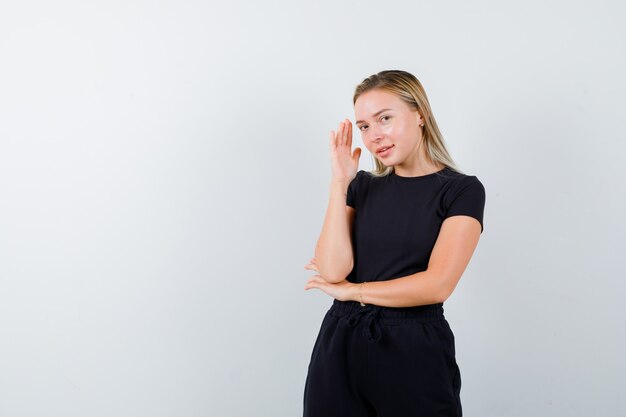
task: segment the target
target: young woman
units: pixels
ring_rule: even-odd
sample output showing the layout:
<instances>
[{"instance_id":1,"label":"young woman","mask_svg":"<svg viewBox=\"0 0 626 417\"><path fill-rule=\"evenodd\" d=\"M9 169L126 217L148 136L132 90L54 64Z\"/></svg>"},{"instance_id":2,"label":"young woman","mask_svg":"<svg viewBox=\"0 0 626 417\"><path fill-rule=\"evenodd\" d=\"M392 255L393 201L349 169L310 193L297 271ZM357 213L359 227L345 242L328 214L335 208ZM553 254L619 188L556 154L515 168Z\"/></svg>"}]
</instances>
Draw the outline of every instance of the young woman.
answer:
<instances>
[{"instance_id":1,"label":"young woman","mask_svg":"<svg viewBox=\"0 0 626 417\"><path fill-rule=\"evenodd\" d=\"M412 75L403 71L383 71L367 78L356 87L353 99L357 127L367 148L374 157L375 168L372 172L357 170L361 149L352 150L352 124L346 118L330 136L332 174L329 203L314 257L304 268L318 272L308 280L305 289L316 288L333 297L334 301L324 318L311 356L304 392L304 417L458 417L462 415L460 397L461 379L455 356L454 334L444 316L443 304L451 295L468 264L482 233L485 189L477 177L463 174L456 167L445 146L421 83Z\"/></svg>"}]
</instances>

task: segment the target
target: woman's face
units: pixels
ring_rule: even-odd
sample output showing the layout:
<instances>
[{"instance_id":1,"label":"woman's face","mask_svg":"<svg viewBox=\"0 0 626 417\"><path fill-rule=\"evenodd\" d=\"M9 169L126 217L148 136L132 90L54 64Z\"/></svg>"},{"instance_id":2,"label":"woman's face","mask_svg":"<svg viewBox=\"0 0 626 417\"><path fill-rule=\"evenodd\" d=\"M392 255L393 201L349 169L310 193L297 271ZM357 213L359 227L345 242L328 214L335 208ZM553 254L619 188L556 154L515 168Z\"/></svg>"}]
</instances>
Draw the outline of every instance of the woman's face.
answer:
<instances>
[{"instance_id":1,"label":"woman's face","mask_svg":"<svg viewBox=\"0 0 626 417\"><path fill-rule=\"evenodd\" d=\"M404 165L405 160L411 166L417 157L418 148L422 138L422 126L423 120L418 112L414 110L405 102L393 93L379 89L374 89L361 94L355 103L356 126L361 133L364 144L371 153L385 166L391 166Z\"/></svg>"}]
</instances>

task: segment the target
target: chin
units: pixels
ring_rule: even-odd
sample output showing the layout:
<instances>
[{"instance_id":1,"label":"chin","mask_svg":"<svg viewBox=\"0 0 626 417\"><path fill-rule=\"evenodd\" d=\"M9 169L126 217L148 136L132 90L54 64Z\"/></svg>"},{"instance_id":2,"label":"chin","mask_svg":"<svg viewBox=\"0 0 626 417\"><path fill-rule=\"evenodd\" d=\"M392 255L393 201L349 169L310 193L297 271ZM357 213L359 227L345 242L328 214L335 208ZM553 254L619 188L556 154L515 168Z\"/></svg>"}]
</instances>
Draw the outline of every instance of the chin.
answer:
<instances>
[{"instance_id":1,"label":"chin","mask_svg":"<svg viewBox=\"0 0 626 417\"><path fill-rule=\"evenodd\" d=\"M389 159L383 160L382 160L379 158L376 159L382 164L382 165L386 167L393 166L395 165L395 162Z\"/></svg>"}]
</instances>

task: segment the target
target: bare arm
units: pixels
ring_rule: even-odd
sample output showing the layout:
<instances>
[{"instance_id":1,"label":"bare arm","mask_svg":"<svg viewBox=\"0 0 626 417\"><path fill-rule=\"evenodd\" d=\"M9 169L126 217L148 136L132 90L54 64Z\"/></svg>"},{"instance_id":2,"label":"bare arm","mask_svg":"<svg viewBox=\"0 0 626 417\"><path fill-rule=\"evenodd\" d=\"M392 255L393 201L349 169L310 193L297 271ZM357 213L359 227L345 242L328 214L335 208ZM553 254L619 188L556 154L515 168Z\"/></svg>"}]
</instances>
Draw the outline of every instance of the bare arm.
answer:
<instances>
[{"instance_id":1,"label":"bare arm","mask_svg":"<svg viewBox=\"0 0 626 417\"><path fill-rule=\"evenodd\" d=\"M392 307L414 306L444 302L452 293L459 281L471 258L479 240L481 229L480 223L472 217L459 215L450 217L443 222L440 232L432 252L427 270L411 275L387 281L373 282L368 282L361 287L360 295L357 287L356 294L350 297L356 301L362 298L364 303Z\"/></svg>"},{"instance_id":2,"label":"bare arm","mask_svg":"<svg viewBox=\"0 0 626 417\"><path fill-rule=\"evenodd\" d=\"M327 282L334 283L344 280L352 270L354 263L351 236L352 223L354 215L354 209L346 204L346 195L348 184L338 181L331 181L330 190L330 197L322 230L315 249L315 259L321 275Z\"/></svg>"},{"instance_id":3,"label":"bare arm","mask_svg":"<svg viewBox=\"0 0 626 417\"><path fill-rule=\"evenodd\" d=\"M345 279L353 269L353 251L351 239L351 232L354 215L354 209L346 204L346 195L349 184L356 176L361 149L357 147L352 153L352 126L350 121L346 119L340 123L337 132L330 131L330 152L333 174L330 186L330 192L329 201L321 233L315 248L315 257L318 270L325 281L331 283L339 282Z\"/></svg>"},{"instance_id":4,"label":"bare arm","mask_svg":"<svg viewBox=\"0 0 626 417\"><path fill-rule=\"evenodd\" d=\"M404 307L424 305L444 302L452 294L471 258L480 238L481 226L479 221L469 216L457 215L448 218L443 222L426 271L390 280L360 284L344 281L332 284L323 279L321 273L310 278L304 289L317 288L341 301L361 301L366 304L390 307Z\"/></svg>"}]
</instances>

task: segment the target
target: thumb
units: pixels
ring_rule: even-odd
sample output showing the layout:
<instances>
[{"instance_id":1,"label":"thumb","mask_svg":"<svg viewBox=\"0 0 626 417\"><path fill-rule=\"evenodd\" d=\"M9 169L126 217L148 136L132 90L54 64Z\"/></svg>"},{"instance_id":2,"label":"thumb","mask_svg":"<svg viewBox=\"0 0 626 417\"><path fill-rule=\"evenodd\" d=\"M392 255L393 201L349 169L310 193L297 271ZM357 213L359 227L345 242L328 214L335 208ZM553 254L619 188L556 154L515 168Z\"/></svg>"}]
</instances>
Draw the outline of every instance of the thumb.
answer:
<instances>
[{"instance_id":1,"label":"thumb","mask_svg":"<svg viewBox=\"0 0 626 417\"><path fill-rule=\"evenodd\" d=\"M354 160L358 163L361 153L361 148L358 147L354 149L353 156L353 160Z\"/></svg>"}]
</instances>

